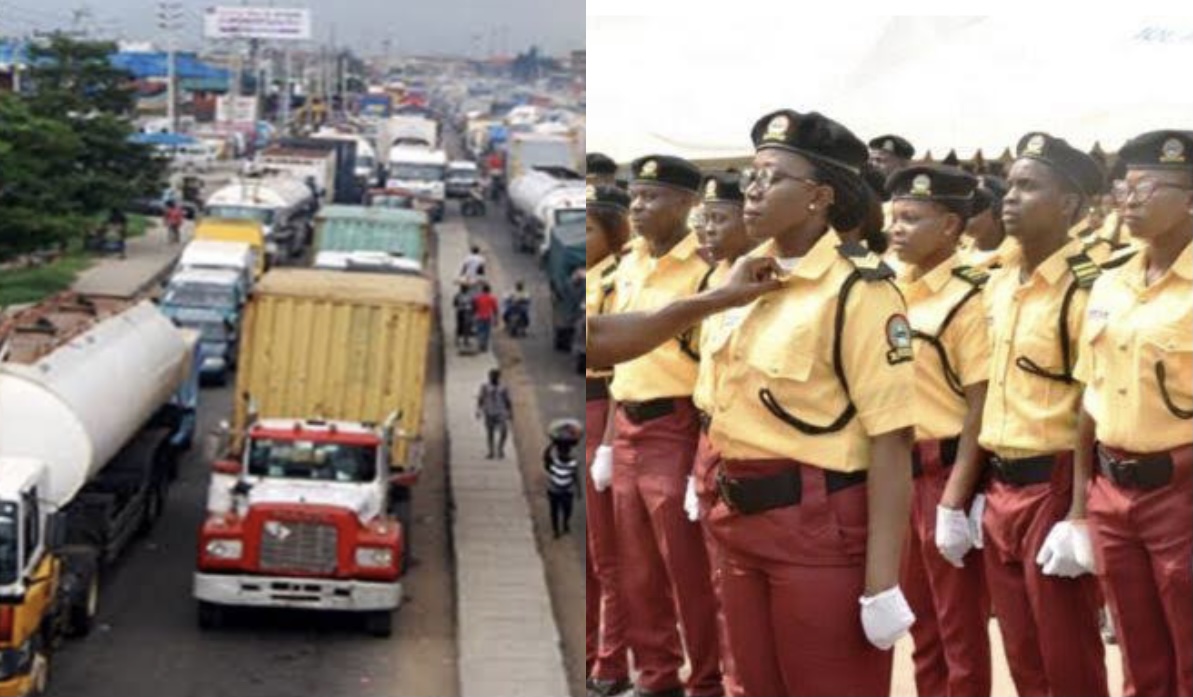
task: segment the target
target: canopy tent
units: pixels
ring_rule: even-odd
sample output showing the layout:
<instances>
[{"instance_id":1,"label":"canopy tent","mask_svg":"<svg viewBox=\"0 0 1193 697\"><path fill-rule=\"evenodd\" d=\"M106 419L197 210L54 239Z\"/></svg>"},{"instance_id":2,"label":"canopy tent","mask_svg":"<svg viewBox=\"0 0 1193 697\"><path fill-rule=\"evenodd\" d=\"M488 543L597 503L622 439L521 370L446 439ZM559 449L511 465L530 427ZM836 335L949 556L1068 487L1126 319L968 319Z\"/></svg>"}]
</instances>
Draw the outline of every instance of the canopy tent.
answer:
<instances>
[{"instance_id":1,"label":"canopy tent","mask_svg":"<svg viewBox=\"0 0 1193 697\"><path fill-rule=\"evenodd\" d=\"M194 137L182 134L165 132L159 133L137 133L130 136L129 141L135 143L157 146L171 146L173 147L197 144L199 141Z\"/></svg>"},{"instance_id":2,"label":"canopy tent","mask_svg":"<svg viewBox=\"0 0 1193 697\"><path fill-rule=\"evenodd\" d=\"M1189 128L1193 123L1193 94L1181 83L1179 69L1193 64L1193 20L1086 16L1070 30L1058 29L1056 18L880 18L818 23L812 28L794 27L791 20L752 17L733 21L718 17L680 19L591 17L588 22L589 50L596 55L586 66L590 100L589 146L622 162L647 153L671 153L697 160L730 158L750 153L749 129L756 118L774 108L817 110L847 125L863 139L895 132L914 142L920 155L930 151L938 160L951 150L966 159L980 149L988 160L997 157L1030 130L1045 130L1087 150L1116 151L1124 140L1144 131L1161 128Z\"/></svg>"}]
</instances>

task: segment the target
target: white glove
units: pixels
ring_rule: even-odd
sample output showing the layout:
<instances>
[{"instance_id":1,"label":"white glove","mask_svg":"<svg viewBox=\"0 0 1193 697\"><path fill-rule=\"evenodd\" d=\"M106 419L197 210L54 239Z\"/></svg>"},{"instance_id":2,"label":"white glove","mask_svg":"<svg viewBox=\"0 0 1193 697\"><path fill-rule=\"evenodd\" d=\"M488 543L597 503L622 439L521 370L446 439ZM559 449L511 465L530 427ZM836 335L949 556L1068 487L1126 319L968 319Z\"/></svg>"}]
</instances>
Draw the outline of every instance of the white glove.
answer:
<instances>
[{"instance_id":1,"label":"white glove","mask_svg":"<svg viewBox=\"0 0 1193 697\"><path fill-rule=\"evenodd\" d=\"M984 533L982 524L986 502L986 498L984 494L977 494L975 497L969 513L970 533L971 539L975 548L980 549L984 549Z\"/></svg>"},{"instance_id":2,"label":"white glove","mask_svg":"<svg viewBox=\"0 0 1193 697\"><path fill-rule=\"evenodd\" d=\"M964 511L938 506L937 511L935 530L935 542L941 554L949 563L958 568L964 568L963 557L974 547L971 535L971 527L969 518Z\"/></svg>"},{"instance_id":3,"label":"white glove","mask_svg":"<svg viewBox=\"0 0 1193 697\"><path fill-rule=\"evenodd\" d=\"M1037 556L1036 561L1046 575L1067 578L1076 578L1092 571L1092 548L1084 524L1075 524L1069 521L1061 521L1052 527Z\"/></svg>"},{"instance_id":4,"label":"white glove","mask_svg":"<svg viewBox=\"0 0 1193 697\"><path fill-rule=\"evenodd\" d=\"M895 586L874 596L860 598L861 610L861 620L865 634L872 645L882 650L890 650L914 623L916 618L899 587Z\"/></svg>"},{"instance_id":5,"label":"white glove","mask_svg":"<svg viewBox=\"0 0 1193 697\"><path fill-rule=\"evenodd\" d=\"M690 521L695 522L699 519L699 504L696 492L694 477L688 476L684 500L684 509Z\"/></svg>"},{"instance_id":6,"label":"white glove","mask_svg":"<svg viewBox=\"0 0 1193 697\"><path fill-rule=\"evenodd\" d=\"M611 486L613 475L613 451L612 446L602 445L597 447L590 470L595 489L599 492L604 492Z\"/></svg>"}]
</instances>

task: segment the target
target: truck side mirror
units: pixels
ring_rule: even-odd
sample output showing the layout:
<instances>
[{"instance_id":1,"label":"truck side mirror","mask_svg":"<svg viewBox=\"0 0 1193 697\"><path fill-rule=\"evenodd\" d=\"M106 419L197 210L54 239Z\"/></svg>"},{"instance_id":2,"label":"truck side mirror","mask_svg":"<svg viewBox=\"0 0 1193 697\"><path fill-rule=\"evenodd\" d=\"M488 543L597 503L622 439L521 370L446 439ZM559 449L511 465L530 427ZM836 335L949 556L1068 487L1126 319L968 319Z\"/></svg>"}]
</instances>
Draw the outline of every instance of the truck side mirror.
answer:
<instances>
[{"instance_id":1,"label":"truck side mirror","mask_svg":"<svg viewBox=\"0 0 1193 697\"><path fill-rule=\"evenodd\" d=\"M45 541L46 539L46 549L52 552L56 552L66 545L68 528L68 519L65 511L58 511L47 515L46 520Z\"/></svg>"}]
</instances>

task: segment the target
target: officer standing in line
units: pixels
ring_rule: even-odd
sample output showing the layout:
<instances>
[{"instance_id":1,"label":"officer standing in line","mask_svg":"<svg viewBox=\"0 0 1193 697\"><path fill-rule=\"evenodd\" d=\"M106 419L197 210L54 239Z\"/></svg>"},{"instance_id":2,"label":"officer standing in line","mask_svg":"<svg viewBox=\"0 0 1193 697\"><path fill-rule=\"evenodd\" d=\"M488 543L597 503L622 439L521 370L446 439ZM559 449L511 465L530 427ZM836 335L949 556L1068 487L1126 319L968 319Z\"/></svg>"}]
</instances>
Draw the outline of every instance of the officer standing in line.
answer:
<instances>
[{"instance_id":1,"label":"officer standing in line","mask_svg":"<svg viewBox=\"0 0 1193 697\"><path fill-rule=\"evenodd\" d=\"M907 303L915 349L916 384L915 394L916 444L911 456L914 480L910 527L899 582L917 619L912 627L917 693L923 696L989 697L991 687L990 647L987 626L989 605L980 553L970 553L975 543L968 514L983 473L984 458L977 445L989 371L990 348L980 294L988 277L984 271L962 265L956 246L972 210L977 179L959 169L941 166L914 166L898 171L889 182L893 206L892 249L907 266L899 281Z\"/></svg>"},{"instance_id":2,"label":"officer standing in line","mask_svg":"<svg viewBox=\"0 0 1193 697\"><path fill-rule=\"evenodd\" d=\"M1125 694L1193 696L1193 334L1193 138L1188 132L1156 130L1129 141L1118 153L1127 166L1126 180L1113 187L1125 221L1141 250L1098 279L1090 295L1075 374L1086 386L1079 455L1097 469L1087 506L1099 576L1113 615L1129 683Z\"/></svg>"},{"instance_id":3,"label":"officer standing in line","mask_svg":"<svg viewBox=\"0 0 1193 697\"><path fill-rule=\"evenodd\" d=\"M586 183L596 186L617 186L616 177L617 164L609 157L601 153L587 153L586 158Z\"/></svg>"},{"instance_id":4,"label":"officer standing in line","mask_svg":"<svg viewBox=\"0 0 1193 697\"><path fill-rule=\"evenodd\" d=\"M593 476L586 476L587 590L586 672L588 693L593 697L606 697L624 692L630 688L626 640L627 615L619 580L612 495L608 490L611 480L612 465L610 405L608 387L612 370L587 368L586 373L586 463L591 466L599 456L605 465L591 468L605 473L603 482L595 482ZM587 317L594 317L605 310L613 290L613 281L617 266L617 252L629 240L628 210L630 197L618 188L589 184L586 188L587 211L586 234L585 312Z\"/></svg>"},{"instance_id":5,"label":"officer standing in line","mask_svg":"<svg viewBox=\"0 0 1193 697\"><path fill-rule=\"evenodd\" d=\"M1018 240L1021 250L1018 259L991 273L985 296L992 350L990 377L979 442L990 454L992 482L987 494L984 522L985 560L989 590L1004 639L1008 662L1019 694L1105 696L1108 689L1098 618L1100 602L1096 579L1087 573L1093 562L1078 496L1087 486L1088 471L1073 464L1081 388L1072 375L1090 287L1100 271L1067 233L1085 208L1087 198L1102 189L1104 175L1093 160L1064 141L1042 133L1029 133L1020 140L1001 214L1007 233Z\"/></svg>"},{"instance_id":6,"label":"officer standing in line","mask_svg":"<svg viewBox=\"0 0 1193 697\"><path fill-rule=\"evenodd\" d=\"M622 585L629 615L628 639L639 671L637 690L642 695L683 695L679 675L685 646L691 666L685 693L695 697L723 695L716 623L717 607L706 549L699 527L688 520L682 507L698 441L699 423L691 397L696 382L697 362L691 348L696 339L679 336L642 357L617 365L609 391L616 402L613 482L614 512ZM687 220L702 179L699 169L680 157L648 156L632 163L630 219L637 236L630 244L616 271L614 312L650 311L696 292L709 267L698 255L696 236L687 230ZM682 645L676 626L683 630Z\"/></svg>"},{"instance_id":7,"label":"officer standing in line","mask_svg":"<svg viewBox=\"0 0 1193 697\"><path fill-rule=\"evenodd\" d=\"M784 110L764 116L751 130L756 152L752 168L742 173L747 232L761 244L750 256L773 258L782 271L782 289L756 300L704 344L714 372L709 438L716 453L718 499L707 517L722 556L722 595L735 667L746 695L877 695L889 693L892 658L888 651L914 620L898 586L899 559L907 523L911 466L913 375L911 330L891 271L860 244L843 242L836 231L857 228L866 212L860 169L867 159L866 145L843 126L819 114Z\"/></svg>"},{"instance_id":8,"label":"officer standing in line","mask_svg":"<svg viewBox=\"0 0 1193 697\"><path fill-rule=\"evenodd\" d=\"M884 135L869 140L869 161L871 166L877 170L888 180L895 172L906 167L915 154L915 148L908 140L897 135ZM889 200L889 191L884 196L884 200Z\"/></svg>"}]
</instances>

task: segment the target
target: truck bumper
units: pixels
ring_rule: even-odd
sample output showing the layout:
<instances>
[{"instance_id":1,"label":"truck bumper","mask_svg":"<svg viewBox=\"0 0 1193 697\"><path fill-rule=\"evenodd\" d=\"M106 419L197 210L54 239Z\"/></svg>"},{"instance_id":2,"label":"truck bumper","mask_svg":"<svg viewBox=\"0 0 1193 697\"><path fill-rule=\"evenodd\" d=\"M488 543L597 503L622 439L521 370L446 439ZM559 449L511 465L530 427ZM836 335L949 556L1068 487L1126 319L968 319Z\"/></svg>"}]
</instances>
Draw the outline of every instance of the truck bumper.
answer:
<instances>
[{"instance_id":1,"label":"truck bumper","mask_svg":"<svg viewBox=\"0 0 1193 697\"><path fill-rule=\"evenodd\" d=\"M223 605L255 607L277 607L348 611L392 610L400 606L402 595L401 581L392 583L336 580L296 577L249 576L196 573L194 579L194 594L197 600Z\"/></svg>"}]
</instances>

